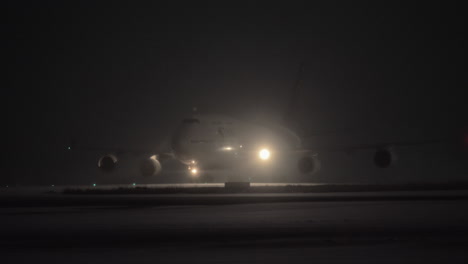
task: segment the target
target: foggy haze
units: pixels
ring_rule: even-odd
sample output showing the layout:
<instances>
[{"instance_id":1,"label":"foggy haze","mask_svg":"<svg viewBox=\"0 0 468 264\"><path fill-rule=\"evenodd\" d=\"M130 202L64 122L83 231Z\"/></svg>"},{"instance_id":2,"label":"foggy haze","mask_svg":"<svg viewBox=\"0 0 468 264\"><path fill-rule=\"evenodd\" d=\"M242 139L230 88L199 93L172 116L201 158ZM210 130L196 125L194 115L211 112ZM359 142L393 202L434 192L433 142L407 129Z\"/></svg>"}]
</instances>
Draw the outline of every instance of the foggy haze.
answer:
<instances>
[{"instance_id":1,"label":"foggy haze","mask_svg":"<svg viewBox=\"0 0 468 264\"><path fill-rule=\"evenodd\" d=\"M368 6L364 8L353 5L271 5L222 7L190 5L173 6L154 2L130 6L114 3L110 5L53 2L21 4L10 2L8 8L9 18L4 26L7 35L4 50L8 50L8 79L4 86L2 110L7 144L0 183L42 184L59 183L87 183L95 180L98 153L66 153L71 137L84 144L114 147L157 145L168 136L180 119L191 115L194 106L202 113L221 113L251 120L262 119L281 120L292 97L291 93L301 62L305 63L303 85L294 117L308 134L321 134L322 138L313 137L310 142L354 144L366 141L423 139L447 137L467 123L467 105L463 93L467 83L462 68L466 43L462 35L465 17L460 8L431 6ZM449 159L444 146L403 148L399 164L385 172L372 167L370 152L346 156L341 153L323 157L328 168L320 175L309 180L345 182L378 181L373 177L412 176L408 181L425 180L424 175L432 170L431 179L447 179L445 172L456 178L464 173L462 166ZM170 171L183 168L173 163L165 176L152 182L171 181ZM127 162L127 170L121 174L133 171ZM441 164L436 169L426 164Z\"/></svg>"}]
</instances>

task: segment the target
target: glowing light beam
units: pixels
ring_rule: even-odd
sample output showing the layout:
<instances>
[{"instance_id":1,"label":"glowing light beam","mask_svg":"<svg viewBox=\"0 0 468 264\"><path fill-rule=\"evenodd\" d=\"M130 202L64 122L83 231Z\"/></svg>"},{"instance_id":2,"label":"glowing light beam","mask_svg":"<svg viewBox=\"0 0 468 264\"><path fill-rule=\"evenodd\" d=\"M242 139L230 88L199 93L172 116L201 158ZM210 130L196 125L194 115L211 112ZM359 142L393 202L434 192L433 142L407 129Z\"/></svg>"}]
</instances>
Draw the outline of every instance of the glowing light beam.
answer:
<instances>
[{"instance_id":1,"label":"glowing light beam","mask_svg":"<svg viewBox=\"0 0 468 264\"><path fill-rule=\"evenodd\" d=\"M269 150L265 148L263 150L262 148L259 152L259 158L262 160L268 160L270 158L271 154Z\"/></svg>"}]
</instances>

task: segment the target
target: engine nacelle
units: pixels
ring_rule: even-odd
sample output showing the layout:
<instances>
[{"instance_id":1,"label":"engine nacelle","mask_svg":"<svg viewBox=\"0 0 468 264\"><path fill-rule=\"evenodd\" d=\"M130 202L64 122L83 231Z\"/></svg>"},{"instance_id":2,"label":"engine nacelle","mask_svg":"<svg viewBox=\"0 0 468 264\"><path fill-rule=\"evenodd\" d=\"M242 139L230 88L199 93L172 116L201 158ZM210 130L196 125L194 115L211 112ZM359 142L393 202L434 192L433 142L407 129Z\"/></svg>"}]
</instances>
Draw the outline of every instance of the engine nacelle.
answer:
<instances>
[{"instance_id":1,"label":"engine nacelle","mask_svg":"<svg viewBox=\"0 0 468 264\"><path fill-rule=\"evenodd\" d=\"M153 156L149 158L142 161L140 165L140 171L142 175L147 177L152 176L154 176L160 173L162 168L161 163L157 160L156 156Z\"/></svg>"},{"instance_id":2,"label":"engine nacelle","mask_svg":"<svg viewBox=\"0 0 468 264\"><path fill-rule=\"evenodd\" d=\"M393 163L397 160L397 158L396 154L393 150L384 148L385 149L380 149L375 152L373 160L375 165L380 168L387 168Z\"/></svg>"},{"instance_id":3,"label":"engine nacelle","mask_svg":"<svg viewBox=\"0 0 468 264\"><path fill-rule=\"evenodd\" d=\"M118 160L117 157L113 154L108 154L106 155L101 157L98 161L98 167L102 170L106 172L109 172L113 170L116 166Z\"/></svg>"},{"instance_id":4,"label":"engine nacelle","mask_svg":"<svg viewBox=\"0 0 468 264\"><path fill-rule=\"evenodd\" d=\"M300 172L304 174L314 174L320 170L321 165L320 161L316 155L306 155L308 156L304 156L299 159L297 165Z\"/></svg>"}]
</instances>

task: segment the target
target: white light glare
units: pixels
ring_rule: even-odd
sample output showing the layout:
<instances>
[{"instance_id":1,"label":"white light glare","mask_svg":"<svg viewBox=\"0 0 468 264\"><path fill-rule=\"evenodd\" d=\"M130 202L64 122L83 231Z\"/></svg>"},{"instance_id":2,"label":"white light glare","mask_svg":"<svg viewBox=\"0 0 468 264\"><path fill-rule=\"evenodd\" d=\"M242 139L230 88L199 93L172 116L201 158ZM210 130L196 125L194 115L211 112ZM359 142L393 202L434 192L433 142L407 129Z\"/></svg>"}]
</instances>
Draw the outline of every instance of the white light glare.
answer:
<instances>
[{"instance_id":1,"label":"white light glare","mask_svg":"<svg viewBox=\"0 0 468 264\"><path fill-rule=\"evenodd\" d=\"M259 152L259 158L263 160L268 160L270 157L270 151L267 149L261 149Z\"/></svg>"},{"instance_id":2,"label":"white light glare","mask_svg":"<svg viewBox=\"0 0 468 264\"><path fill-rule=\"evenodd\" d=\"M196 175L198 172L199 171L195 168L192 168L191 171L192 175Z\"/></svg>"}]
</instances>

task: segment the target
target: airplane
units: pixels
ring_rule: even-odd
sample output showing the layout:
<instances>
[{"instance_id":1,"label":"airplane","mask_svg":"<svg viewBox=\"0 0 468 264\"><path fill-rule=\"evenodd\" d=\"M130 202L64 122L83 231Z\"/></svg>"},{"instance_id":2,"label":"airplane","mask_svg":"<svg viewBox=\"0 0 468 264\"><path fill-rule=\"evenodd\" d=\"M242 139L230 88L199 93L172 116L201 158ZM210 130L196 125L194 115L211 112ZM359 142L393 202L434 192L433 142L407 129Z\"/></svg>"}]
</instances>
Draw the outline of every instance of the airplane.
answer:
<instances>
[{"instance_id":1,"label":"airplane","mask_svg":"<svg viewBox=\"0 0 468 264\"><path fill-rule=\"evenodd\" d=\"M438 139L388 142L372 144L359 144L345 147L313 148L303 146L301 139L296 132L282 124L262 122L249 122L218 114L199 114L195 108L191 117L183 118L170 137L169 144L166 144L166 149L154 150L147 150L115 149L100 157L97 163L99 169L106 172L112 172L118 164L120 154L131 152L145 156L140 165L141 175L148 177L160 174L163 168L162 164L169 160L177 160L186 166L189 174L197 176L211 169L235 169L241 167L257 168L262 167L272 167L284 160L293 160L296 168L303 175L313 175L319 171L321 167L319 152L336 151L352 152L358 150L370 149L374 151L373 162L378 168L388 168L396 161L397 157L394 147L442 143L446 139ZM304 65L302 62L296 82L292 90L293 94L285 116L293 116L292 109L296 103L298 92L302 85L302 75L304 71ZM466 147L468 144L468 137L466 133L463 140ZM73 142L67 149L76 149ZM93 150L101 150L99 147Z\"/></svg>"},{"instance_id":2,"label":"airplane","mask_svg":"<svg viewBox=\"0 0 468 264\"><path fill-rule=\"evenodd\" d=\"M320 163L317 157L317 153L300 148L301 144L300 139L294 132L280 125L252 123L227 116L216 114L200 114L196 113L189 117L183 119L171 135L169 151L158 153L147 153L147 157L140 163L140 171L143 176L154 176L160 173L162 169L162 163L173 158L186 165L189 173L195 176L212 169L231 169L246 166L268 166L278 161L283 155L294 153L301 155L298 165L299 170L304 173L316 173L320 167ZM98 167L104 171L112 171L118 163L118 153L124 153L128 150L117 150L99 158ZM140 150L128 152L145 152Z\"/></svg>"}]
</instances>

